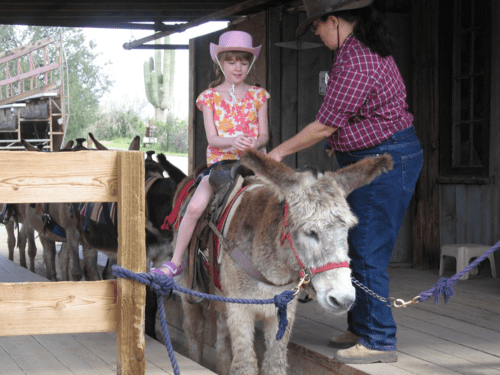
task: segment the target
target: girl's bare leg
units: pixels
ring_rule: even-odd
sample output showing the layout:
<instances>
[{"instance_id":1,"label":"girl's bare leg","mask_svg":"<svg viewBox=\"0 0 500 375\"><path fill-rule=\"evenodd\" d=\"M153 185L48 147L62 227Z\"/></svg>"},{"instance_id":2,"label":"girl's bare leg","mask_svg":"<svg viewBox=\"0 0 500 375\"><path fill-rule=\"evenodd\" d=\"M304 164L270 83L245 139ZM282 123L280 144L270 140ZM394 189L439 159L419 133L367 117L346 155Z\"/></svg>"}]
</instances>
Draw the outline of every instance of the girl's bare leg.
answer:
<instances>
[{"instance_id":1,"label":"girl's bare leg","mask_svg":"<svg viewBox=\"0 0 500 375\"><path fill-rule=\"evenodd\" d=\"M194 194L187 208L184 216L180 224L177 236L177 240L175 245L174 254L171 261L173 263L178 267L180 266L183 258L183 255L190 241L198 220L205 210L209 202L213 192L213 189L209 182L209 176L203 177ZM162 268L163 273L164 272L170 273L168 269Z\"/></svg>"}]
</instances>

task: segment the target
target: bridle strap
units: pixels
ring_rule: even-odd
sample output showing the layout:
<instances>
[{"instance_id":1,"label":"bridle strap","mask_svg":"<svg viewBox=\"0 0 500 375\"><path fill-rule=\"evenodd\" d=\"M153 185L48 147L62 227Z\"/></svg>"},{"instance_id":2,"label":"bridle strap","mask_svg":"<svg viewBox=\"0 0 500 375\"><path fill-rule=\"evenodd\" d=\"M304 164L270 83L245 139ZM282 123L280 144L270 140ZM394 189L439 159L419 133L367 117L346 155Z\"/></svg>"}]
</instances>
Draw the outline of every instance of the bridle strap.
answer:
<instances>
[{"instance_id":1,"label":"bridle strap","mask_svg":"<svg viewBox=\"0 0 500 375\"><path fill-rule=\"evenodd\" d=\"M285 199L283 208L284 214L284 227L282 231L281 238L281 245L284 245L285 240L287 240L301 268L300 275L301 278L305 277L312 278L315 274L338 268L349 268L349 262L328 263L320 267L314 268L315 267L306 268L299 255L292 241L291 234L289 229L288 214L289 211L287 203Z\"/></svg>"}]
</instances>

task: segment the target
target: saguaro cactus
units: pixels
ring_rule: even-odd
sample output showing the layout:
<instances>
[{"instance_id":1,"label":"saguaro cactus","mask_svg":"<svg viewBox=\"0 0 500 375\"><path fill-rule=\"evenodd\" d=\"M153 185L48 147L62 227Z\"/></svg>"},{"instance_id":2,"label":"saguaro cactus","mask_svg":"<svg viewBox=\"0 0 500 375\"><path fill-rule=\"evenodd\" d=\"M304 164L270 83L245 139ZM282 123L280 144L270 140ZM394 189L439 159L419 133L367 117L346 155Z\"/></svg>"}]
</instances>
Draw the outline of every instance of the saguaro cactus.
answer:
<instances>
[{"instance_id":1,"label":"saguaro cactus","mask_svg":"<svg viewBox=\"0 0 500 375\"><path fill-rule=\"evenodd\" d=\"M144 75L146 95L148 100L155 108L155 120L165 122L165 111L167 111L167 121L173 120L173 89L175 69L175 52L172 50L163 50L163 62L161 58L161 50L156 50L155 54L155 58L152 57L144 63ZM163 38L163 44L169 44L169 36ZM156 39L155 44L161 44L160 39Z\"/></svg>"}]
</instances>

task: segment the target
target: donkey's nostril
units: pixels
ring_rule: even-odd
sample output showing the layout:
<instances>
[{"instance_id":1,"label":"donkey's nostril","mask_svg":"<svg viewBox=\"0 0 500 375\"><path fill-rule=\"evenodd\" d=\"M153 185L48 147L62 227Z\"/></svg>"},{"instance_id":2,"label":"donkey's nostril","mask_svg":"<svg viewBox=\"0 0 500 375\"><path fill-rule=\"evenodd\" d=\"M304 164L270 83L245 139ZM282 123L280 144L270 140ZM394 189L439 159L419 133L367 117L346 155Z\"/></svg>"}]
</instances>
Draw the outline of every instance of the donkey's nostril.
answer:
<instances>
[{"instance_id":1,"label":"donkey's nostril","mask_svg":"<svg viewBox=\"0 0 500 375\"><path fill-rule=\"evenodd\" d=\"M335 297L329 296L329 303L334 307L341 307L341 304Z\"/></svg>"}]
</instances>

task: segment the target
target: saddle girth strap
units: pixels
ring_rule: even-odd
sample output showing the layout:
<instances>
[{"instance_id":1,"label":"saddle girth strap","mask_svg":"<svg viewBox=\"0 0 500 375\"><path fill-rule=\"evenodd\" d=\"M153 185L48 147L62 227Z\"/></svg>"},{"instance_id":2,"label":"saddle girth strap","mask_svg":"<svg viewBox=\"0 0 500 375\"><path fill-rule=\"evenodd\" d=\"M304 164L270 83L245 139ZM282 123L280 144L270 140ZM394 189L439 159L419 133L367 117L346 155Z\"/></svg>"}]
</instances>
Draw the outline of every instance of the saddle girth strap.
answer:
<instances>
[{"instance_id":1,"label":"saddle girth strap","mask_svg":"<svg viewBox=\"0 0 500 375\"><path fill-rule=\"evenodd\" d=\"M252 277L264 283L269 285L276 286L275 284L266 279L264 275L260 272L246 255L233 243L226 240L220 232L217 227L210 222L209 225L213 232L219 239L219 244L222 244L224 249L230 256L236 264Z\"/></svg>"}]
</instances>

